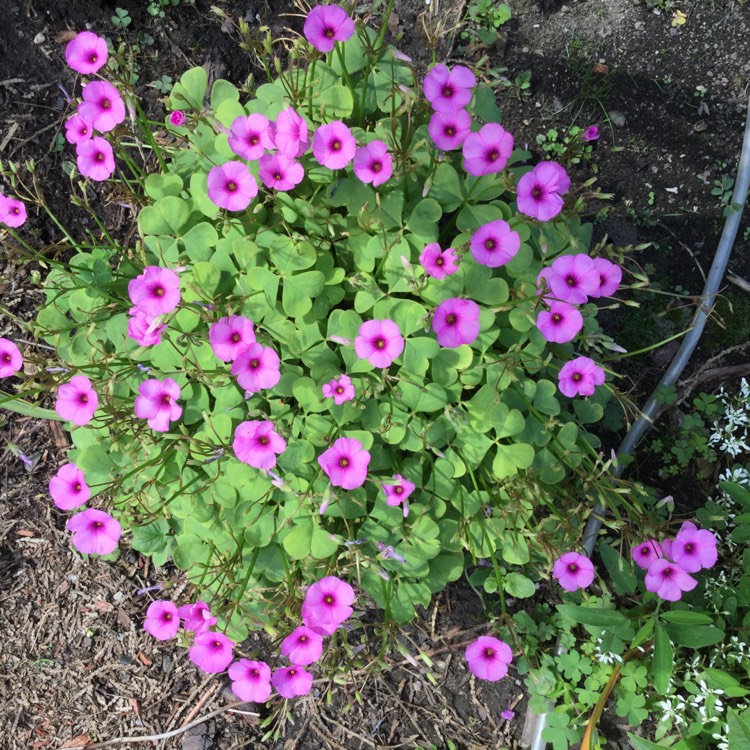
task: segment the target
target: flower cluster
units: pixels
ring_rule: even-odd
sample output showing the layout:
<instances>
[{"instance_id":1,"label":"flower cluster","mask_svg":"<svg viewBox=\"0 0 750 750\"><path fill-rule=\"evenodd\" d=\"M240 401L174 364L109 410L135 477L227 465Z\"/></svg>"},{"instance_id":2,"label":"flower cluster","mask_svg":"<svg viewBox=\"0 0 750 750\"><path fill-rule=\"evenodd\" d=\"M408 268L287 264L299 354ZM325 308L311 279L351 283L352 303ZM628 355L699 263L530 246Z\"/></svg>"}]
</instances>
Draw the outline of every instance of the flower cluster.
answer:
<instances>
[{"instance_id":1,"label":"flower cluster","mask_svg":"<svg viewBox=\"0 0 750 750\"><path fill-rule=\"evenodd\" d=\"M674 539L663 539L660 545L656 540L647 540L634 547L631 553L634 562L640 567L646 570L645 581L646 589L657 594L661 598L667 601L678 601L684 592L692 591L699 582L689 574L713 567L718 559L717 542L716 536L710 531L703 529L698 529L694 523L685 521Z\"/></svg>"},{"instance_id":2,"label":"flower cluster","mask_svg":"<svg viewBox=\"0 0 750 750\"><path fill-rule=\"evenodd\" d=\"M303 623L281 642L281 655L289 660L290 666L277 668L273 673L266 662L243 659L234 662L234 643L227 635L213 630L219 619L212 615L207 604L202 601L178 607L172 602L159 600L151 603L147 610L143 628L157 640L170 640L178 634L181 622L186 631L192 632L193 638L189 653L190 660L206 673L219 673L227 670L234 694L241 700L263 703L270 697L273 687L281 697L288 699L305 695L311 691L313 676L304 668L319 660L323 652L323 637L332 635L352 614L355 592L349 584L334 576L328 576L313 584L306 593L301 612Z\"/></svg>"},{"instance_id":3,"label":"flower cluster","mask_svg":"<svg viewBox=\"0 0 750 750\"><path fill-rule=\"evenodd\" d=\"M82 99L75 114L65 122L66 140L76 146L77 166L82 175L96 181L104 181L112 175L116 167L113 149L107 140L96 133L105 133L111 131L125 119L126 106L118 90L107 81L95 80L85 84L82 91ZM88 76L95 74L106 64L108 56L106 41L92 32L85 31L78 34L66 47L66 59L69 66L78 73Z\"/></svg>"}]
</instances>

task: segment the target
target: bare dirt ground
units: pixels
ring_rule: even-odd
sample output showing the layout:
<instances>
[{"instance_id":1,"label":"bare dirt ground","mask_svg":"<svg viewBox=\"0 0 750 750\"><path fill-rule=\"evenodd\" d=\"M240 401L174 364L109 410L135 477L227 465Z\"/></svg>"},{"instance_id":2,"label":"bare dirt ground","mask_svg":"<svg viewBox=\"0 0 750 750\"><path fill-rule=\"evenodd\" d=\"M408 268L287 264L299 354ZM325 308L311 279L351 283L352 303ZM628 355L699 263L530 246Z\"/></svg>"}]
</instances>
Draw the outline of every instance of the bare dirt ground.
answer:
<instances>
[{"instance_id":1,"label":"bare dirt ground","mask_svg":"<svg viewBox=\"0 0 750 750\"><path fill-rule=\"evenodd\" d=\"M491 64L512 80L526 69L533 71L530 97L509 86L498 91L506 127L535 151L535 137L551 127L598 123L603 134L594 152L601 189L616 194L601 229L621 244L656 243L647 260L656 264L665 284L681 283L695 293L702 287L697 264L708 265L721 227L721 205L710 192L715 179L735 171L750 77L749 7L733 0L706 0L683 4L687 22L672 27L672 10L656 15L640 0L580 0L571 3L512 1L513 18L489 52ZM46 484L60 463L66 437L49 425L0 411L0 675L0 749L70 748L90 740L158 733L180 727L228 702L222 678L203 676L188 662L185 649L153 641L141 628L150 598L137 590L163 581L182 585L172 570L154 570L146 560L126 551L115 564L82 558L70 548L63 518L50 504ZM514 747L519 737L524 703L517 704L518 717L509 725L499 714L524 691L514 675L495 686L471 680L458 645L480 633L486 619L477 596L460 584L438 599L422 621L403 633L404 644L434 653L433 683L426 677L427 667L396 656L379 678L361 676L346 688L317 684L315 694L294 704L278 741L260 741L264 731L240 715L220 715L195 730L162 743L136 743L135 748L162 747L205 750L247 747L295 749L448 747L448 740L465 749ZM82 217L67 199L63 162L71 156L56 147L56 136L69 112L63 89L70 90L73 78L65 67L59 32L89 27L116 40L120 34L110 20L118 6L127 10L133 23L120 35L132 43L145 31L155 42L144 46L139 85L157 119L162 117L159 93L149 84L166 74L175 79L191 64L208 64L221 76L241 83L251 70L250 61L238 53L236 40L204 0L170 9L159 22L148 16L146 0L6 0L0 25L0 161L37 160L37 180L63 222L75 225ZM42 297L30 267L20 267L12 242L0 245L0 299L12 315L0 316L0 336L23 340L16 321L31 318ZM423 29L444 18L446 30L463 15L464 3L442 3L442 14L424 16L422 0L398 0L391 30L397 45L425 65L431 56ZM280 29L301 24L280 14L289 4L249 0L216 3L229 14ZM33 213L27 226L30 241L41 248L61 238L53 223ZM110 224L126 232L134 220L115 205L105 186L96 192ZM748 239L740 237L731 266L738 275L749 276ZM439 33L438 58L454 61L455 38ZM37 463L31 472L7 445L11 441ZM664 364L649 363L656 377ZM21 348L41 353L31 342Z\"/></svg>"}]
</instances>

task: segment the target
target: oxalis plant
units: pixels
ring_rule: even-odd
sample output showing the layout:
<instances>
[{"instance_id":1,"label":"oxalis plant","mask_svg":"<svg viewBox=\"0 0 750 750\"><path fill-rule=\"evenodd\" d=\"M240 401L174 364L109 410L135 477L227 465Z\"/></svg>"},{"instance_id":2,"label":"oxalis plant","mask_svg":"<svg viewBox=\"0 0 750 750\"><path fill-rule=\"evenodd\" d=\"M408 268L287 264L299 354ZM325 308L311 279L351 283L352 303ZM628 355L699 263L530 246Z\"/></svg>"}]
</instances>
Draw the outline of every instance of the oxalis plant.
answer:
<instances>
[{"instance_id":1,"label":"oxalis plant","mask_svg":"<svg viewBox=\"0 0 750 750\"><path fill-rule=\"evenodd\" d=\"M595 574L587 557L570 551L593 504L638 518L637 502L612 480L597 437L586 429L600 421L605 403L616 393L602 365L606 352L617 348L599 328L595 314L619 289L623 269L610 258L590 256L591 226L578 219L589 184L574 189L564 168L551 161L532 166L502 125L493 93L467 67L437 64L419 81L409 58L384 43L386 23L377 31L353 21L341 7L316 6L306 18L303 37L287 41L285 70L268 39L264 58L270 80L249 92L192 68L173 86L165 123L150 123L129 86L124 65L109 66L106 40L84 31L69 43L65 59L84 78L80 104L65 126L79 175L71 177L71 200L89 209L100 231L85 239L60 225L74 254L67 261L38 255L18 231L26 216L25 200L1 198L0 213L18 248L51 266L34 332L55 350L55 362L25 354L38 370L4 406L32 412L28 398L51 392L57 417L70 425L73 447L49 486L54 505L68 513L73 546L84 554L114 555L123 539L161 566L171 560L196 587L190 602L154 601L144 627L158 639L183 636L193 661L208 673L225 671L250 630L264 628L272 635L302 620L280 648L292 665L275 670L272 687L284 698L309 692L313 676L303 668L321 658L324 636L345 639L354 629L373 630L384 645L392 623L405 623L463 571L482 569L484 590L497 592L504 635L520 649L505 597L531 598L557 558L556 576L569 591L589 585ZM109 181L120 202L138 211L137 235L125 243L112 236L91 206L87 181ZM466 656L473 674L492 681L503 678L513 657L511 646L488 634L469 644ZM270 670L264 662L242 659L229 669L240 699L265 700L270 695ZM22 368L22 354L12 341L1 339L0 376L12 376ZM350 620L359 595L382 609L381 623ZM54 217L39 191L14 178L16 191Z\"/></svg>"}]
</instances>

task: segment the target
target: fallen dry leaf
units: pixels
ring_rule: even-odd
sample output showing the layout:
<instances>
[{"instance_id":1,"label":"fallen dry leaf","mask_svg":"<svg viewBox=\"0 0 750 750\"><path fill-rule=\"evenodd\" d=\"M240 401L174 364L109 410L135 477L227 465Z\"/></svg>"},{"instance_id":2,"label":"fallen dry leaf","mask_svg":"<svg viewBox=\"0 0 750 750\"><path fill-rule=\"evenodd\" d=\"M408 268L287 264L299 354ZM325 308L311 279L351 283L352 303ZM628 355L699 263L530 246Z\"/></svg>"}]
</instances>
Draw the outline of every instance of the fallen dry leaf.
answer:
<instances>
[{"instance_id":1,"label":"fallen dry leaf","mask_svg":"<svg viewBox=\"0 0 750 750\"><path fill-rule=\"evenodd\" d=\"M59 44L66 44L76 37L78 32L73 30L65 29L58 32L54 37L55 41Z\"/></svg>"},{"instance_id":2,"label":"fallen dry leaf","mask_svg":"<svg viewBox=\"0 0 750 750\"><path fill-rule=\"evenodd\" d=\"M153 664L152 660L141 651L138 651L137 657L141 663L145 666L150 666Z\"/></svg>"},{"instance_id":3,"label":"fallen dry leaf","mask_svg":"<svg viewBox=\"0 0 750 750\"><path fill-rule=\"evenodd\" d=\"M671 23L673 27L683 25L687 22L687 17L685 13L681 10L678 9L674 11Z\"/></svg>"}]
</instances>

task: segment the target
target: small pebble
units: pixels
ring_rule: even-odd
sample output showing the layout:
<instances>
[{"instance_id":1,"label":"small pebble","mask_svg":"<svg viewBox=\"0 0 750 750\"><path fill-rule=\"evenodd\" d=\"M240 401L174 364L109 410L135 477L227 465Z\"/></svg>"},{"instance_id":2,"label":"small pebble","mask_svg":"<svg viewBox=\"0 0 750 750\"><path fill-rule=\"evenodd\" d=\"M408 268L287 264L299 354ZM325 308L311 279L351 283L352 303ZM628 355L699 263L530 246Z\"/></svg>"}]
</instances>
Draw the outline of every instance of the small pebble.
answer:
<instances>
[{"instance_id":1,"label":"small pebble","mask_svg":"<svg viewBox=\"0 0 750 750\"><path fill-rule=\"evenodd\" d=\"M33 42L35 45L39 45L43 44L46 40L46 38L44 34L40 32L34 37Z\"/></svg>"}]
</instances>

